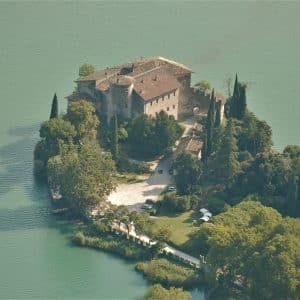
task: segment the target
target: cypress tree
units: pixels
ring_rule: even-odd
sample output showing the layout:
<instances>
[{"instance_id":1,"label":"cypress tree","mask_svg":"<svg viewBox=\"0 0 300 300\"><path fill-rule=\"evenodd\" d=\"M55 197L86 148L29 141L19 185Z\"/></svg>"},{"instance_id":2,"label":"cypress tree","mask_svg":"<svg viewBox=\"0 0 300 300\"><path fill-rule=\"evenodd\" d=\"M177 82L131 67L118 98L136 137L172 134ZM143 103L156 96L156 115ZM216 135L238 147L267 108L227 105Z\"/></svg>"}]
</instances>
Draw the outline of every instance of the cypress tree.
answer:
<instances>
[{"instance_id":1,"label":"cypress tree","mask_svg":"<svg viewBox=\"0 0 300 300\"><path fill-rule=\"evenodd\" d=\"M246 85L244 84L239 83L239 97L237 100L237 105L236 114L237 112L236 118L241 120L242 119L244 118L246 111L246 106L247 108L246 101Z\"/></svg>"},{"instance_id":2,"label":"cypress tree","mask_svg":"<svg viewBox=\"0 0 300 300\"><path fill-rule=\"evenodd\" d=\"M212 152L212 147L213 131L215 119L215 103L214 90L213 88L211 95L210 101L210 105L208 111L206 123L206 127L207 143L207 158Z\"/></svg>"},{"instance_id":3,"label":"cypress tree","mask_svg":"<svg viewBox=\"0 0 300 300\"><path fill-rule=\"evenodd\" d=\"M201 157L202 163L203 161L206 165L207 161L207 134L205 134L204 141L201 152Z\"/></svg>"},{"instance_id":4,"label":"cypress tree","mask_svg":"<svg viewBox=\"0 0 300 300\"><path fill-rule=\"evenodd\" d=\"M112 146L111 151L112 149L112 155L114 160L117 161L119 156L118 139L118 124L117 117L115 114L112 121L112 132L113 136L112 141Z\"/></svg>"},{"instance_id":5,"label":"cypress tree","mask_svg":"<svg viewBox=\"0 0 300 300\"><path fill-rule=\"evenodd\" d=\"M231 97L230 104L230 111L229 116L233 118L236 118L237 116L237 108L239 96L240 91L239 90L239 86L238 77L236 73L236 76L234 86L233 96Z\"/></svg>"},{"instance_id":6,"label":"cypress tree","mask_svg":"<svg viewBox=\"0 0 300 300\"><path fill-rule=\"evenodd\" d=\"M229 119L226 126L224 134L222 143L217 153L215 163L214 161L215 170L215 174L217 174L217 178L219 178L223 181L230 183L238 172L240 167L237 159L238 151L237 142L233 132L233 127L231 118Z\"/></svg>"},{"instance_id":7,"label":"cypress tree","mask_svg":"<svg viewBox=\"0 0 300 300\"><path fill-rule=\"evenodd\" d=\"M217 128L221 126L221 103L220 101L216 103L216 112L214 126L215 127Z\"/></svg>"},{"instance_id":8,"label":"cypress tree","mask_svg":"<svg viewBox=\"0 0 300 300\"><path fill-rule=\"evenodd\" d=\"M58 118L58 102L57 97L55 92L53 99L51 108L50 119L54 118Z\"/></svg>"}]
</instances>

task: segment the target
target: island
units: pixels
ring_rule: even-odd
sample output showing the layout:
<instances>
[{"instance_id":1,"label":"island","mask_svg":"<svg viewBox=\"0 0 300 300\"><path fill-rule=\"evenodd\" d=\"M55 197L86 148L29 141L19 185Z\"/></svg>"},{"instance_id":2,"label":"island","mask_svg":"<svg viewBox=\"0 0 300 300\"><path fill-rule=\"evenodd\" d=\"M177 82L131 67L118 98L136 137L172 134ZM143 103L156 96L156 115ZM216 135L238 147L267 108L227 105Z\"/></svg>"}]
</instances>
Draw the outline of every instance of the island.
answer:
<instances>
[{"instance_id":1,"label":"island","mask_svg":"<svg viewBox=\"0 0 300 300\"><path fill-rule=\"evenodd\" d=\"M68 107L66 114L59 114L57 96L53 98L50 116L40 127L40 140L34 149L34 168L36 177L48 184L54 207L53 212L65 214L76 224L73 241L76 245L100 249L136 262L136 270L141 273L153 284L144 299L190 299L190 289L199 288L204 289L208 299L298 299L300 294L300 220L300 145L287 145L281 154L272 148L272 130L266 122L258 119L247 107L247 85L239 80L236 74L232 90L229 79L227 97L216 91L207 80L202 80L191 87L192 70L183 64L160 56L140 59L131 62L97 71L87 63L80 67L75 91L67 97Z\"/></svg>"}]
</instances>

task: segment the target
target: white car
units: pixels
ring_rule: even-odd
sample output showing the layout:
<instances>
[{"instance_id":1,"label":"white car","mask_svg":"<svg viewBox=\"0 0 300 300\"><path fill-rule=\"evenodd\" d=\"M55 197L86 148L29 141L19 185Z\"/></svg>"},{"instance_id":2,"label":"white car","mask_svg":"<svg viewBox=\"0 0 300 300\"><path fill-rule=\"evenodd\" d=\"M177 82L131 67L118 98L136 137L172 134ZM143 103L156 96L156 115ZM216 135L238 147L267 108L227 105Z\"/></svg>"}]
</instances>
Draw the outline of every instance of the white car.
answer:
<instances>
[{"instance_id":1,"label":"white car","mask_svg":"<svg viewBox=\"0 0 300 300\"><path fill-rule=\"evenodd\" d=\"M202 208L198 211L200 212L204 215L205 214L210 212L205 208Z\"/></svg>"},{"instance_id":2,"label":"white car","mask_svg":"<svg viewBox=\"0 0 300 300\"><path fill-rule=\"evenodd\" d=\"M208 222L210 219L211 218L206 215L205 215L198 220L201 220L205 222Z\"/></svg>"},{"instance_id":3,"label":"white car","mask_svg":"<svg viewBox=\"0 0 300 300\"><path fill-rule=\"evenodd\" d=\"M212 213L208 210L204 208L202 208L198 211L200 212L204 215L198 220L201 220L205 222L208 222L212 217Z\"/></svg>"}]
</instances>

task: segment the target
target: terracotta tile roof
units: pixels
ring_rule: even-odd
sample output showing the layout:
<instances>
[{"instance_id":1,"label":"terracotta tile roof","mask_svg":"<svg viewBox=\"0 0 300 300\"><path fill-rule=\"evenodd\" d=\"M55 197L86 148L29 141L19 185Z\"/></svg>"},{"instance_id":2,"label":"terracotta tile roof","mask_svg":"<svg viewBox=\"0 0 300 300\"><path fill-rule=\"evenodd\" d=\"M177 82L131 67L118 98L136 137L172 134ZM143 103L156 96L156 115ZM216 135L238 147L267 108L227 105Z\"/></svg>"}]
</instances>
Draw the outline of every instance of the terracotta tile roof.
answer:
<instances>
[{"instance_id":1,"label":"terracotta tile roof","mask_svg":"<svg viewBox=\"0 0 300 300\"><path fill-rule=\"evenodd\" d=\"M76 82L87 81L96 81L96 89L103 91L107 90L109 86L110 80L115 80L118 75L123 73L134 78L148 71L150 71L160 67L166 69L171 75L178 76L191 73L193 71L184 65L168 59L157 56L159 57L154 57L137 60L130 63L122 64L117 66L94 72L94 73L84 77L80 77Z\"/></svg>"},{"instance_id":2,"label":"terracotta tile roof","mask_svg":"<svg viewBox=\"0 0 300 300\"><path fill-rule=\"evenodd\" d=\"M175 90L180 87L180 83L168 72L162 67L159 67L155 69L147 72L135 77L134 85L134 89L137 94L146 101L150 100L159 96Z\"/></svg>"}]
</instances>

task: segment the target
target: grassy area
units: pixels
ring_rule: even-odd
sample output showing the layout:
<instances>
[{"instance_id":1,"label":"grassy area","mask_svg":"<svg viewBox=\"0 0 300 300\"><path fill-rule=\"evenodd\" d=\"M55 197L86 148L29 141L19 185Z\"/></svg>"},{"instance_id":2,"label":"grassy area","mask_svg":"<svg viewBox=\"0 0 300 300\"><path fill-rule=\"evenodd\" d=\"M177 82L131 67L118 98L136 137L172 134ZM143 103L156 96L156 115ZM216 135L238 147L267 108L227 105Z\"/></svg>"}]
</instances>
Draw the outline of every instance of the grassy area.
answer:
<instances>
[{"instance_id":1,"label":"grassy area","mask_svg":"<svg viewBox=\"0 0 300 300\"><path fill-rule=\"evenodd\" d=\"M167 215L167 214L160 215L153 219L155 227L159 228L160 227L167 227L171 232L170 241L178 247L182 247L189 239L189 235L196 231L199 225L193 225L193 220L199 220L202 214L192 211L185 212L181 214L172 214Z\"/></svg>"}]
</instances>

